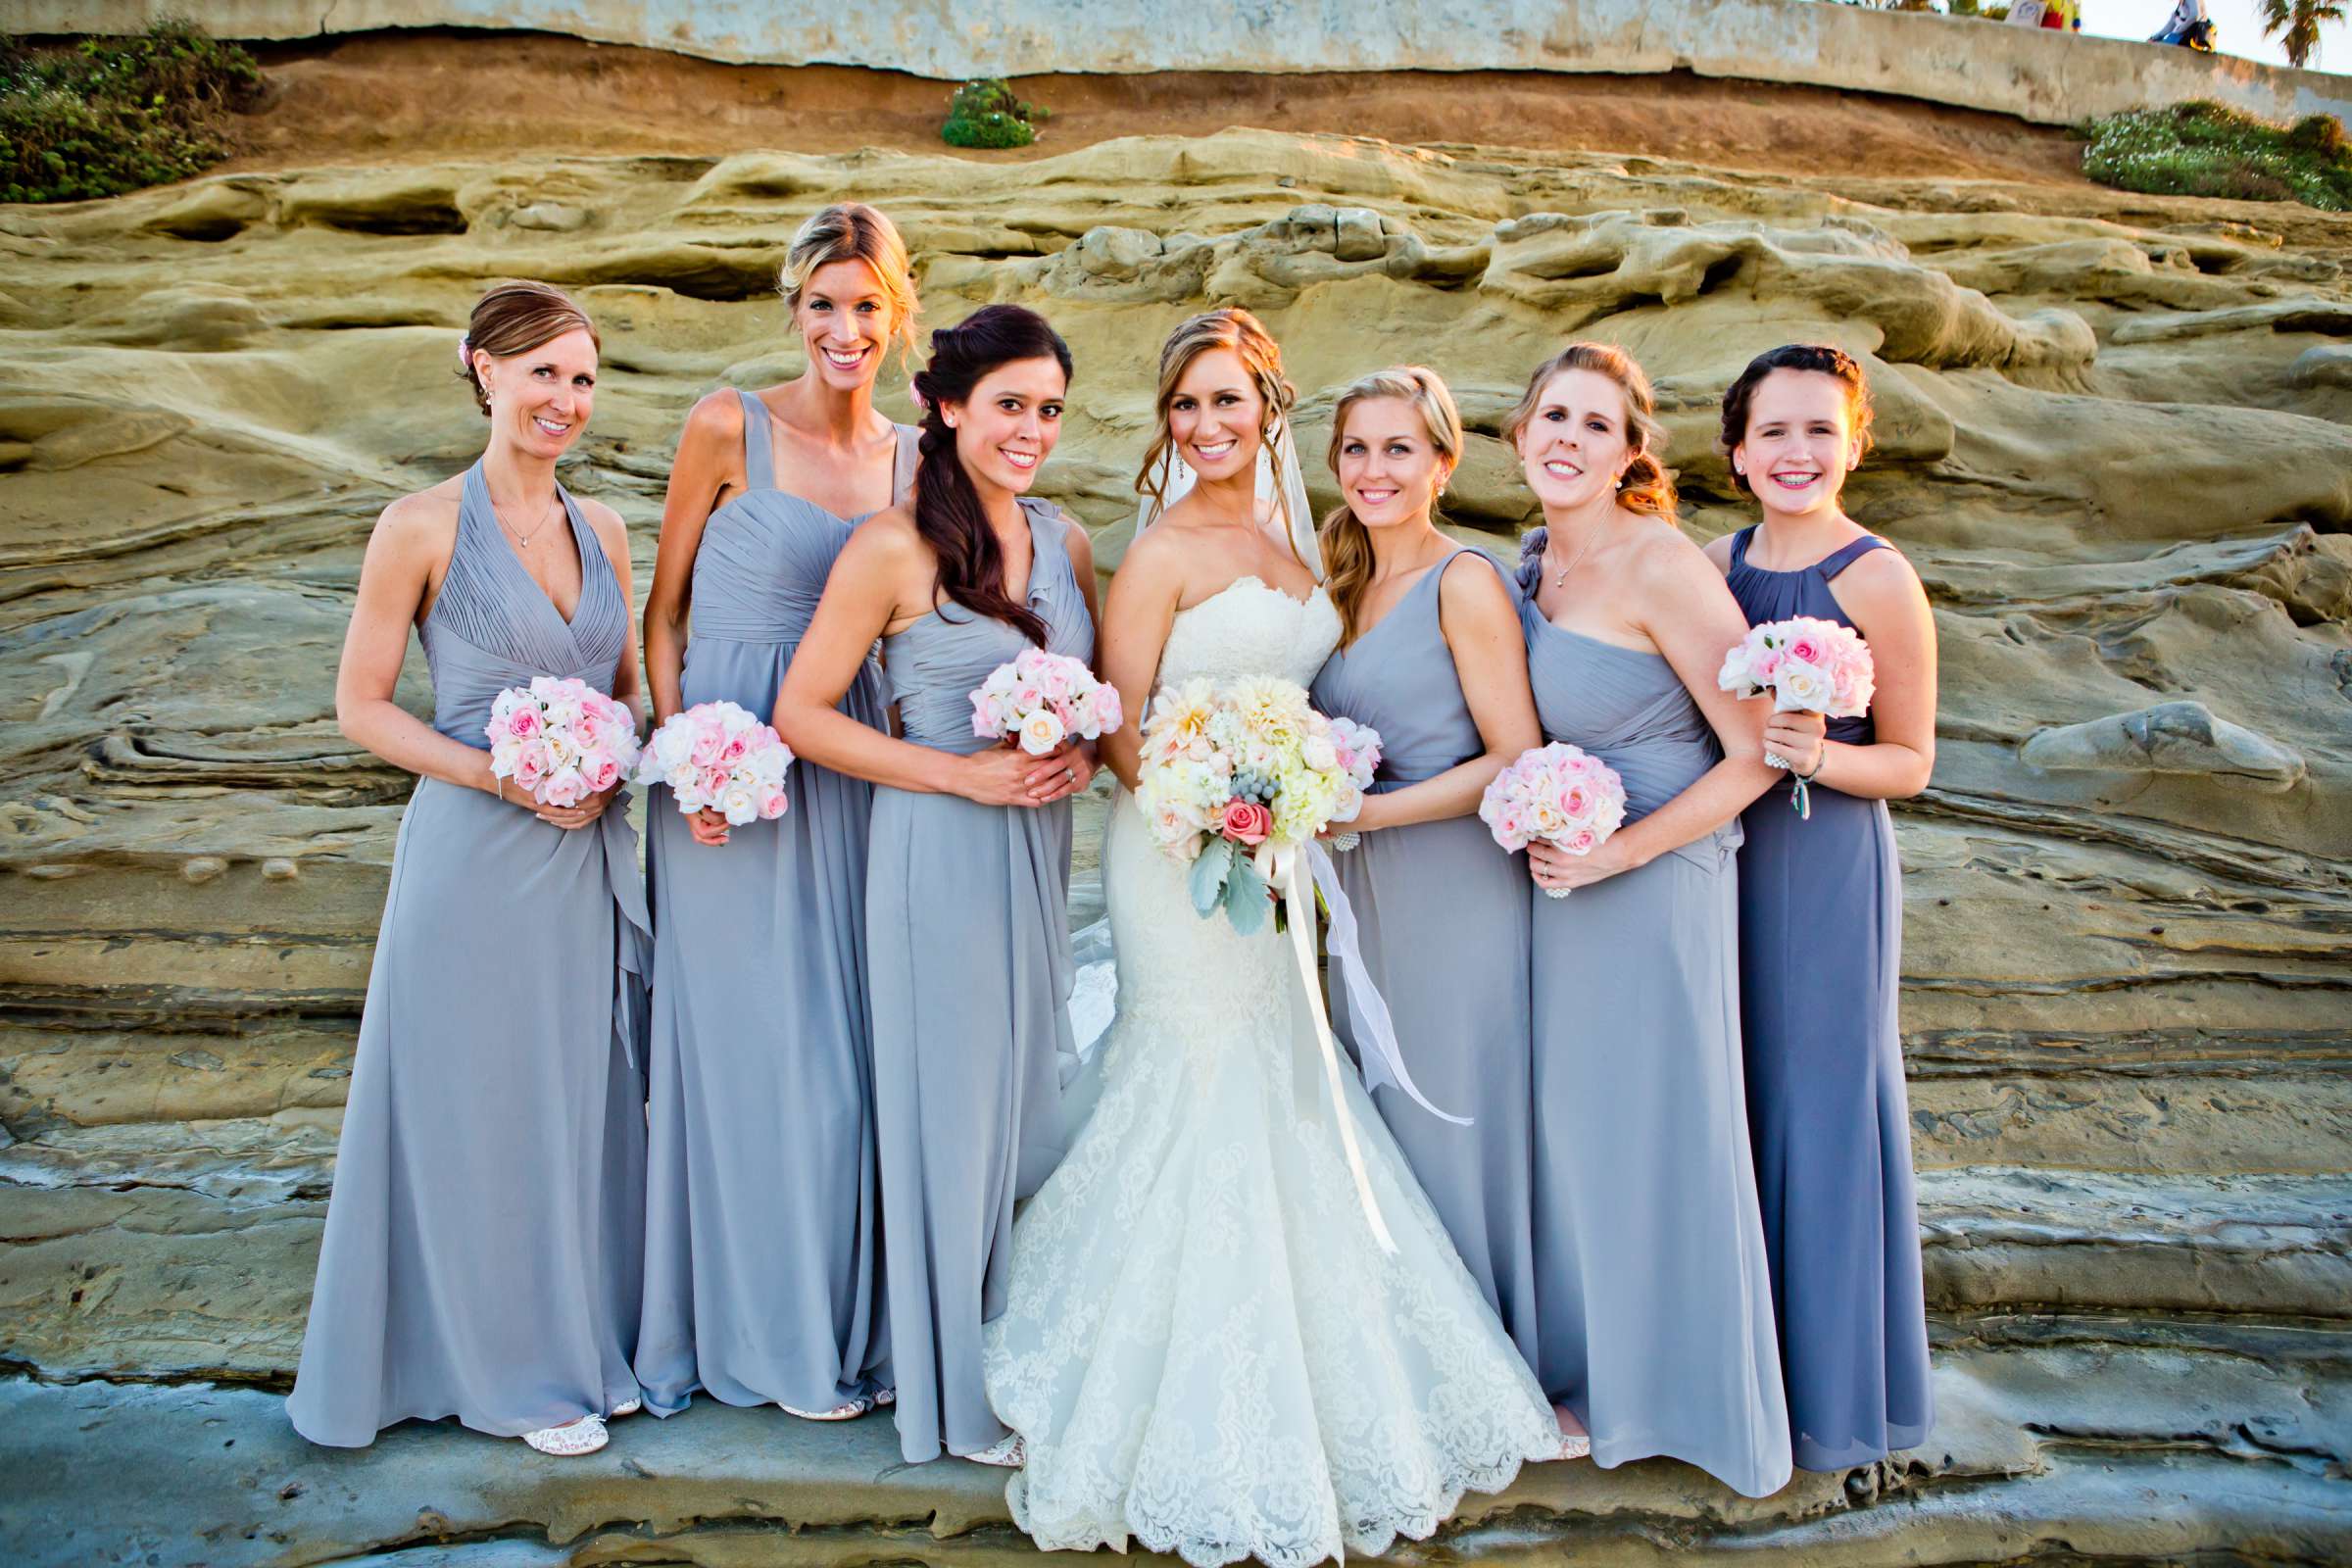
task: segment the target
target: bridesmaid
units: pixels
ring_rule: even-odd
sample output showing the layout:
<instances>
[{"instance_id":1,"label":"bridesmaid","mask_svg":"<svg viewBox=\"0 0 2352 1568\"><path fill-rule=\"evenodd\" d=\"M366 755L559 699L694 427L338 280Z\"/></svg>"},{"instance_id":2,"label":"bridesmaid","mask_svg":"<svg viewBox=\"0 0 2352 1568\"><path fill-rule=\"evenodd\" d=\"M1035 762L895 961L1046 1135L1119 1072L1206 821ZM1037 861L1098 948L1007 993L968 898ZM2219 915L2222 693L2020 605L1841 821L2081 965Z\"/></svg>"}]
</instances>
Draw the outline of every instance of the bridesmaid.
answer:
<instances>
[{"instance_id":1,"label":"bridesmaid","mask_svg":"<svg viewBox=\"0 0 2352 1568\"><path fill-rule=\"evenodd\" d=\"M1071 363L1066 345L1035 312L1000 304L932 334L930 362L913 382L925 412L913 500L861 523L842 553L776 703L776 725L801 757L875 784L866 890L866 927L888 1291L902 1452L912 1463L950 1452L998 1464L1017 1463L1017 1445L989 1408L981 1365L981 1325L1003 1310L1013 1203L1041 1184L1059 1158L1056 1056L1071 1050L1065 1004L1072 977L1065 906L1070 845L1069 801L1095 770L1091 747L1068 747L1043 760L972 735L970 690L1027 645L1090 661L1097 605L1091 547L1081 526L1026 493L1057 438ZM879 732L837 710L880 636L904 740Z\"/></svg>"},{"instance_id":2,"label":"bridesmaid","mask_svg":"<svg viewBox=\"0 0 2352 1568\"><path fill-rule=\"evenodd\" d=\"M1585 1431L1602 1467L1662 1454L1697 1465L1748 1496L1777 1492L1790 1476L1790 1450L1742 1088L1737 966L1737 816L1772 780L1761 755L1762 706L1740 703L1715 685L1724 653L1746 629L1738 608L1699 549L1678 532L1651 392L1638 365L1614 347L1576 342L1538 369L1506 427L1546 520L1524 541L1520 581L1531 683L1546 739L1578 745L1617 769L1627 791L1627 823L1587 858L1531 846L1528 865L1539 887L1577 892L1532 900L1538 1378Z\"/></svg>"},{"instance_id":3,"label":"bridesmaid","mask_svg":"<svg viewBox=\"0 0 2352 1568\"><path fill-rule=\"evenodd\" d=\"M1362 376L1338 395L1329 459L1343 501L1320 527L1328 589L1343 621L1343 640L1312 685L1317 710L1371 725L1383 736L1384 761L1352 829L1364 835L1358 849L1333 858L1358 923L1364 960L1388 1006L1414 1081L1440 1108L1472 1118L1472 1130L1442 1121L1388 1085L1373 1098L1489 1303L1531 1365L1538 1353L1529 1154L1532 1144L1527 955L1530 915L1525 872L1497 849L1476 813L1485 787L1507 761L1541 742L1514 593L1491 557L1453 543L1436 527L1432 514L1463 451L1463 425L1446 386L1431 369L1406 366ZM1346 987L1332 986L1337 1030L1354 1046Z\"/></svg>"},{"instance_id":4,"label":"bridesmaid","mask_svg":"<svg viewBox=\"0 0 2352 1568\"><path fill-rule=\"evenodd\" d=\"M1764 520L1707 547L1750 624L1805 614L1856 628L1872 648L1878 686L1871 715L1823 723L1819 714L1776 714L1764 740L1810 780L1811 819L1797 819L1786 777L1745 812L1740 882L1748 1108L1797 1466L1820 1471L1864 1464L1925 1441L1933 1416L1904 1070L1896 1019L1900 944L1900 876L1886 800L1919 794L1933 770L1937 660L1932 614L1917 576L1899 552L1844 515L1838 494L1867 448L1870 406L1861 366L1837 348L1789 344L1754 359L1725 396L1721 438L1738 484L1758 496ZM1788 937L1801 921L1806 940L1792 953Z\"/></svg>"},{"instance_id":5,"label":"bridesmaid","mask_svg":"<svg viewBox=\"0 0 2352 1568\"><path fill-rule=\"evenodd\" d=\"M635 1370L656 1415L676 1413L699 1386L729 1405L774 1403L806 1419L846 1419L890 1400L889 1343L880 1280L876 1149L864 968L864 864L871 789L866 783L804 760L787 781L793 805L784 818L730 828L715 811L682 815L664 794L652 801L649 857L656 930L644 1315ZM903 498L912 478L915 433L873 411L872 389L893 342L911 350L915 304L905 244L886 216L861 203L826 207L803 224L786 257L781 287L808 355L803 375L764 392L714 392L690 414L673 469L644 630L656 720L702 702L729 701L764 718L853 522ZM885 722L880 671L869 661L854 671L838 706L849 719L880 729Z\"/></svg>"},{"instance_id":6,"label":"bridesmaid","mask_svg":"<svg viewBox=\"0 0 2352 1568\"><path fill-rule=\"evenodd\" d=\"M567 495L555 470L590 416L600 349L596 329L569 297L542 283L505 282L481 297L460 348L463 372L491 426L487 451L466 473L388 506L369 539L337 682L338 722L355 743L420 777L401 823L351 1081L334 1185L290 1417L313 1443L357 1447L399 1420L449 1418L556 1455L593 1452L607 1443L603 1418L638 1407L630 1360L637 1334L644 1147L643 1100L637 1068L650 943L633 837L613 789L565 809L539 806L492 776L483 732L496 694L540 675L572 676L634 705L635 671L626 532L612 509ZM429 727L393 699L412 625L418 631L435 689Z\"/></svg>"}]
</instances>

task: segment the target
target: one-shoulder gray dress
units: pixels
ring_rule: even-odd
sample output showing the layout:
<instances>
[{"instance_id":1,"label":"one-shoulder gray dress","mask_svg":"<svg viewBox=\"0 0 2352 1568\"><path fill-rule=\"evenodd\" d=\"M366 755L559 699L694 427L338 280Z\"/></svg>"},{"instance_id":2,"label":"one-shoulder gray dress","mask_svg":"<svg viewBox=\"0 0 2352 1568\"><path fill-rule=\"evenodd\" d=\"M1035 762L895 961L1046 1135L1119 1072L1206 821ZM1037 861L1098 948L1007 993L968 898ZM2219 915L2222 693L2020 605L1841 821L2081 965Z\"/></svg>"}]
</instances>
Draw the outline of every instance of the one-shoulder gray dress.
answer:
<instances>
[{"instance_id":1,"label":"one-shoulder gray dress","mask_svg":"<svg viewBox=\"0 0 2352 1568\"><path fill-rule=\"evenodd\" d=\"M1862 1464L1924 1442L1934 1414L1906 1087L1897 1019L1901 935L1901 874L1887 806L1813 784L1810 819L1798 819L1784 782L1747 809L1740 867L1743 1021L1748 1106L1797 1464L1818 1471ZM1875 537L1856 540L1806 569L1774 572L1747 564L1752 527L1735 537L1729 586L1752 624L1805 614L1851 626L1829 583L1864 553L1892 546ZM1871 718L1830 719L1829 738L1859 746L1876 737Z\"/></svg>"},{"instance_id":2,"label":"one-shoulder gray dress","mask_svg":"<svg viewBox=\"0 0 2352 1568\"><path fill-rule=\"evenodd\" d=\"M1386 1002L1412 1079L1435 1105L1473 1121L1467 1128L1436 1118L1392 1085L1376 1090L1375 1102L1487 1300L1531 1365L1538 1351L1532 1223L1532 1120L1528 952L1530 913L1525 858L1503 854L1481 819L1472 815L1371 832L1333 860L1357 921L1365 964ZM1330 657L1312 686L1316 710L1373 726L1382 736L1383 758L1371 791L1384 794L1443 773L1485 750L1441 624L1441 578L1460 555L1502 570L1481 551L1463 550L1424 573L1378 623ZM1348 989L1335 981L1329 990L1335 1030L1355 1050Z\"/></svg>"},{"instance_id":3,"label":"one-shoulder gray dress","mask_svg":"<svg viewBox=\"0 0 2352 1568\"><path fill-rule=\"evenodd\" d=\"M982 806L956 796L875 788L867 879L868 958L883 1194L885 1256L902 1451L909 1462L979 1451L1006 1433L989 1406L982 1363L981 1325L1004 1310L1014 1201L1038 1188L1061 1157L1057 1056L1072 1051L1065 1005L1072 982L1066 904L1071 833L1068 802L1041 808ZM1028 643L1013 626L950 604L885 640L885 668L906 741L966 755L995 743L973 734L969 692ZM1095 634L1067 549L1063 515L1045 503L1023 498L1034 546L1027 603L1050 627L1049 652L1091 661Z\"/></svg>"},{"instance_id":4,"label":"one-shoulder gray dress","mask_svg":"<svg viewBox=\"0 0 2352 1568\"><path fill-rule=\"evenodd\" d=\"M481 1432L510 1437L607 1411L639 1396L629 1363L637 1337L644 1166L643 1091L639 1069L651 938L624 800L615 800L589 828L565 831L489 794L424 777L403 814L365 1006L311 1310L288 1415L311 1442L357 1447L401 1419L452 1417ZM466 476L451 565L419 632L434 686L436 730L480 748L494 697L540 674L575 677L610 692L626 645L630 611L595 535L568 495L562 496L582 567L583 589L568 624L512 550L492 513L478 463Z\"/></svg>"},{"instance_id":5,"label":"one-shoulder gray dress","mask_svg":"<svg viewBox=\"0 0 2352 1568\"><path fill-rule=\"evenodd\" d=\"M649 883L656 928L644 1310L635 1369L655 1414L674 1414L698 1387L730 1405L775 1403L811 1413L871 1396L889 1387L889 1340L881 1288L878 1181L864 966L864 880L871 786L803 760L790 769L784 817L733 827L725 847L699 846L664 787L649 800ZM769 415L758 397L742 391L747 487L709 517L693 565L692 625L680 683L686 705L730 700L766 722L786 668L854 523L777 486ZM880 669L869 662L841 702L841 710L878 729L885 723ZM914 431L900 426L894 495L911 480Z\"/></svg>"},{"instance_id":6,"label":"one-shoulder gray dress","mask_svg":"<svg viewBox=\"0 0 2352 1568\"><path fill-rule=\"evenodd\" d=\"M1532 884L1537 1298L1541 1343L1536 1371L1547 1394L1583 1419L1603 1468L1657 1454L1686 1460L1751 1497L1774 1494L1790 1478L1790 1446L1744 1102L1740 1031L1735 822L1649 863L1553 900ZM1532 687L1546 740L1580 745L1621 774L1630 823L1663 805L1703 775L1722 755L1703 715L1667 660L1555 626L1538 610L1532 568L1521 580Z\"/></svg>"}]
</instances>

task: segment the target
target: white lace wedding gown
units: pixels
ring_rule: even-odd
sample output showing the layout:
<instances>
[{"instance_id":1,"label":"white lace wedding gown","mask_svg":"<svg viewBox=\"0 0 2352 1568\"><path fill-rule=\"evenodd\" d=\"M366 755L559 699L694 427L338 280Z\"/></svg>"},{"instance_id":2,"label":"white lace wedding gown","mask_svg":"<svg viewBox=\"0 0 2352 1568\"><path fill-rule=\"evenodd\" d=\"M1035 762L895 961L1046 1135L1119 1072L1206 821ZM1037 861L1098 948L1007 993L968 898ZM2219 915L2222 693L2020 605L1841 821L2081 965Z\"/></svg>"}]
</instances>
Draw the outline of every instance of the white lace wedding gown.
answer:
<instances>
[{"instance_id":1,"label":"white lace wedding gown","mask_svg":"<svg viewBox=\"0 0 2352 1568\"><path fill-rule=\"evenodd\" d=\"M1431 1535L1468 1490L1500 1491L1526 1461L1552 1456L1560 1439L1546 1400L1477 1290L1352 1073L1336 1111L1323 1077L1297 1071L1315 1048L1297 962L1271 922L1253 939L1194 911L1183 868L1151 845L1140 813L1122 792L1113 802L1102 865L1117 969L1117 1014L1102 1047L1101 1097L1065 1160L1015 1224L1006 1310L984 1331L987 1387L995 1411L1027 1442L1027 1464L1007 1485L1014 1520L1044 1548L1145 1545L1205 1568L1250 1556L1290 1568ZM1250 577L1176 616L1161 660L1161 681L1275 672L1306 685L1338 642L1340 619L1320 588L1304 605ZM1344 1160L1335 1116L1352 1116L1379 1205L1399 1250L1382 1254Z\"/></svg>"}]
</instances>

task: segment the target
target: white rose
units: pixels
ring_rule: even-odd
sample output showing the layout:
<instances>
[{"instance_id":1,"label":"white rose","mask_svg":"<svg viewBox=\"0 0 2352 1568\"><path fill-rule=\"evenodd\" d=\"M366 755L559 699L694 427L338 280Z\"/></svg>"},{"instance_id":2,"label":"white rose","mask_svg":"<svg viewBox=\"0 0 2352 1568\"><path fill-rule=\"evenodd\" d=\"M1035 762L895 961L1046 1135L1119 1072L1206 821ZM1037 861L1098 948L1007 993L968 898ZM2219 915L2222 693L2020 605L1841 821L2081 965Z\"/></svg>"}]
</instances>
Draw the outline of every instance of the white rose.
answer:
<instances>
[{"instance_id":1,"label":"white rose","mask_svg":"<svg viewBox=\"0 0 2352 1568\"><path fill-rule=\"evenodd\" d=\"M700 774L689 762L680 762L669 767L665 774L665 780L683 808L700 808L701 803L695 798Z\"/></svg>"},{"instance_id":2,"label":"white rose","mask_svg":"<svg viewBox=\"0 0 2352 1568\"><path fill-rule=\"evenodd\" d=\"M1020 748L1029 755L1042 756L1050 754L1059 746L1066 732L1061 720L1050 711L1041 710L1030 714L1022 721L1018 736Z\"/></svg>"},{"instance_id":3,"label":"white rose","mask_svg":"<svg viewBox=\"0 0 2352 1568\"><path fill-rule=\"evenodd\" d=\"M754 789L744 782L736 781L723 790L714 805L730 825L745 825L759 818L758 799Z\"/></svg>"},{"instance_id":4,"label":"white rose","mask_svg":"<svg viewBox=\"0 0 2352 1568\"><path fill-rule=\"evenodd\" d=\"M757 717L737 705L729 703L719 705L719 714L722 731L730 736L749 730L760 722Z\"/></svg>"},{"instance_id":5,"label":"white rose","mask_svg":"<svg viewBox=\"0 0 2352 1568\"><path fill-rule=\"evenodd\" d=\"M1783 662L1778 672L1776 684L1776 710L1826 711L1835 698L1835 684L1830 675L1815 665L1792 660Z\"/></svg>"},{"instance_id":6,"label":"white rose","mask_svg":"<svg viewBox=\"0 0 2352 1568\"><path fill-rule=\"evenodd\" d=\"M1336 768L1339 760L1337 749L1329 739L1320 735L1310 735L1303 744L1301 758L1307 767L1320 771Z\"/></svg>"}]
</instances>

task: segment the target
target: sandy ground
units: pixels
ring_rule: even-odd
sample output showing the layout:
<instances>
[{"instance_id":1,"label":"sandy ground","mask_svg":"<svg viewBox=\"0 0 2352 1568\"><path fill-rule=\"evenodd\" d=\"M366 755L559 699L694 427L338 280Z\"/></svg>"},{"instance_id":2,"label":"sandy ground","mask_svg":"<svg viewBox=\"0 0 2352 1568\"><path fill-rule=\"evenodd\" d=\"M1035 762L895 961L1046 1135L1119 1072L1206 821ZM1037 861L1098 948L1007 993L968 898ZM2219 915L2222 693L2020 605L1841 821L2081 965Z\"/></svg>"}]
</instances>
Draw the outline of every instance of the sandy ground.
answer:
<instances>
[{"instance_id":1,"label":"sandy ground","mask_svg":"<svg viewBox=\"0 0 2352 1568\"><path fill-rule=\"evenodd\" d=\"M1253 74L1203 73L1117 76L1042 75L1015 79L1018 93L1054 111L1046 135L1033 150L971 156L1015 161L1128 135L1200 135L1235 126L1376 136L1402 143L1464 143L1652 156L1782 174L1966 178L2079 185L2080 145L2063 132L1999 116L1833 90L1669 76L1571 75L1540 73ZM536 34L425 31L360 35L312 44L263 46L274 99L246 122L247 150L231 171L529 154L716 153L761 147L819 153L869 147L934 153L951 84L860 68L729 66L654 51Z\"/></svg>"}]
</instances>

